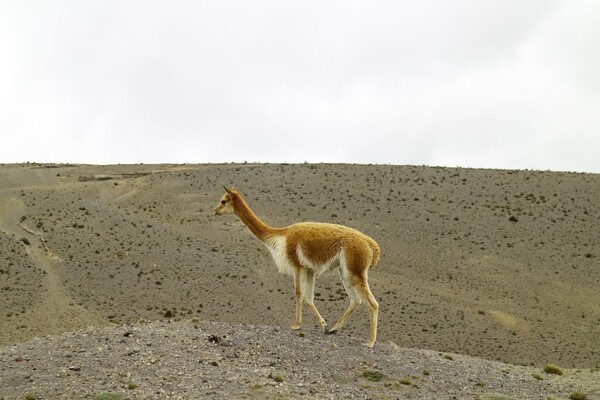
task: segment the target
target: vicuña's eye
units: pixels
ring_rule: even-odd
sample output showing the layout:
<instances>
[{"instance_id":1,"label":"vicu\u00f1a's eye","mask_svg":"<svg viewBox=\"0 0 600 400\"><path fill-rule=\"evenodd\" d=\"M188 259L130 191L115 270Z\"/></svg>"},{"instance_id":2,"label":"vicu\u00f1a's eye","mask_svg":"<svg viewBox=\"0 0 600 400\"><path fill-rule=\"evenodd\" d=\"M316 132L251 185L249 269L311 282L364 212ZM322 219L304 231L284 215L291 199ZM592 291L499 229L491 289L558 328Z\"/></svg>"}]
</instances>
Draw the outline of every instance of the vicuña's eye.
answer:
<instances>
[{"instance_id":1,"label":"vicu\u00f1a's eye","mask_svg":"<svg viewBox=\"0 0 600 400\"><path fill-rule=\"evenodd\" d=\"M225 200L221 200L221 204L224 205L228 202Z\"/></svg>"}]
</instances>

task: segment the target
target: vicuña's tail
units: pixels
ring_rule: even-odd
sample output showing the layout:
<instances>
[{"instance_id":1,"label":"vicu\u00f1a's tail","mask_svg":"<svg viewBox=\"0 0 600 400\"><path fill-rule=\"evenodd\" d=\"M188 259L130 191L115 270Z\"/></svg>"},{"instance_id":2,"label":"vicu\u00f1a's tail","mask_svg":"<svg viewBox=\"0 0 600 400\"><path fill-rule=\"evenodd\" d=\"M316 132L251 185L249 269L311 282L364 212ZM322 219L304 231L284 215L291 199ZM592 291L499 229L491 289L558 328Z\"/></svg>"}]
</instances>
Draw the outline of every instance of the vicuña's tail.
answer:
<instances>
[{"instance_id":1,"label":"vicu\u00f1a's tail","mask_svg":"<svg viewBox=\"0 0 600 400\"><path fill-rule=\"evenodd\" d=\"M370 267L370 269L374 269L377 265L380 257L380 249L378 245L374 240L369 238L369 245L373 251L373 255Z\"/></svg>"}]
</instances>

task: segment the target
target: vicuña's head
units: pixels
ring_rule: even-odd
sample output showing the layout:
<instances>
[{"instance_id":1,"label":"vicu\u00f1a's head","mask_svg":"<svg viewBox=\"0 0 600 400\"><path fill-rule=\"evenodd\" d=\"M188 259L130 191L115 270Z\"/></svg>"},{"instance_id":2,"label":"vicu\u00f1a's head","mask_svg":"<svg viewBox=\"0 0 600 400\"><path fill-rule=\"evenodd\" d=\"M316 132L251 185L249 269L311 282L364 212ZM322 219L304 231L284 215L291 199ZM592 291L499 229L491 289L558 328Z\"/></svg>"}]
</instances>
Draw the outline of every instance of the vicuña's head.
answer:
<instances>
[{"instance_id":1,"label":"vicu\u00f1a's head","mask_svg":"<svg viewBox=\"0 0 600 400\"><path fill-rule=\"evenodd\" d=\"M222 197L219 203L215 209L215 215L231 214L235 212L233 204L234 198L238 194L232 187L231 189L223 186L226 192Z\"/></svg>"}]
</instances>

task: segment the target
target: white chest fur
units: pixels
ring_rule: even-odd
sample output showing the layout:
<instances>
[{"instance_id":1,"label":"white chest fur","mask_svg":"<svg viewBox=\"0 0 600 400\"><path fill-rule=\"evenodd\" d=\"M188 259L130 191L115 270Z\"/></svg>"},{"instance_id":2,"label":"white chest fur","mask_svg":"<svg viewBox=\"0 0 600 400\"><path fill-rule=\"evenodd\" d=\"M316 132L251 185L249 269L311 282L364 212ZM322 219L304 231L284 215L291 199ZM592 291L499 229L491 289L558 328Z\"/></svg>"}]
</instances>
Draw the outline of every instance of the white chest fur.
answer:
<instances>
[{"instance_id":1,"label":"white chest fur","mask_svg":"<svg viewBox=\"0 0 600 400\"><path fill-rule=\"evenodd\" d=\"M287 244L285 236L275 236L266 243L266 247L268 248L279 271L281 273L294 276L294 268L289 259L287 253Z\"/></svg>"}]
</instances>

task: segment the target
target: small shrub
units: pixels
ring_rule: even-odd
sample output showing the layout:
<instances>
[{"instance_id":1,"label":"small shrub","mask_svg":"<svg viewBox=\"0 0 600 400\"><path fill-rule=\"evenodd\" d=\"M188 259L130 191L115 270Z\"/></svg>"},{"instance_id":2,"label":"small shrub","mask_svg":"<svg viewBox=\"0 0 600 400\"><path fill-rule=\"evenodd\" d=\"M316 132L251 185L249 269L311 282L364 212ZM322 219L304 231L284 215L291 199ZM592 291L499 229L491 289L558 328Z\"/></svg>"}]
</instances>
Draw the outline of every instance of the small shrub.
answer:
<instances>
[{"instance_id":1,"label":"small shrub","mask_svg":"<svg viewBox=\"0 0 600 400\"><path fill-rule=\"evenodd\" d=\"M581 392L576 391L576 392L571 393L571 394L569 397L570 400L587 400L587 395Z\"/></svg>"},{"instance_id":2,"label":"small shrub","mask_svg":"<svg viewBox=\"0 0 600 400\"><path fill-rule=\"evenodd\" d=\"M128 385L128 389L131 390L133 390L137 388L138 387L137 384L133 383L129 383Z\"/></svg>"},{"instance_id":3,"label":"small shrub","mask_svg":"<svg viewBox=\"0 0 600 400\"><path fill-rule=\"evenodd\" d=\"M366 371L363 373L363 377L369 381L374 382L378 382L385 378L385 375L379 372L375 371Z\"/></svg>"},{"instance_id":4,"label":"small shrub","mask_svg":"<svg viewBox=\"0 0 600 400\"><path fill-rule=\"evenodd\" d=\"M123 400L123 397L117 394L116 394L105 392L106 393L102 393L94 397L94 400Z\"/></svg>"},{"instance_id":5,"label":"small shrub","mask_svg":"<svg viewBox=\"0 0 600 400\"><path fill-rule=\"evenodd\" d=\"M443 358L447 360L453 361L454 360L452 356L450 355L444 355Z\"/></svg>"},{"instance_id":6,"label":"small shrub","mask_svg":"<svg viewBox=\"0 0 600 400\"><path fill-rule=\"evenodd\" d=\"M400 379L399 383L403 385L411 385L411 382L409 378L402 378L404 379Z\"/></svg>"},{"instance_id":7,"label":"small shrub","mask_svg":"<svg viewBox=\"0 0 600 400\"><path fill-rule=\"evenodd\" d=\"M549 364L544 367L543 371L549 374L562 375L564 374L563 370L559 367L555 365L551 364Z\"/></svg>"},{"instance_id":8,"label":"small shrub","mask_svg":"<svg viewBox=\"0 0 600 400\"><path fill-rule=\"evenodd\" d=\"M273 378L275 381L276 382L280 383L284 381L284 378L283 377L279 375L275 375Z\"/></svg>"},{"instance_id":9,"label":"small shrub","mask_svg":"<svg viewBox=\"0 0 600 400\"><path fill-rule=\"evenodd\" d=\"M533 378L541 381L542 379L543 381L543 377L540 374L534 373L532 375Z\"/></svg>"}]
</instances>

